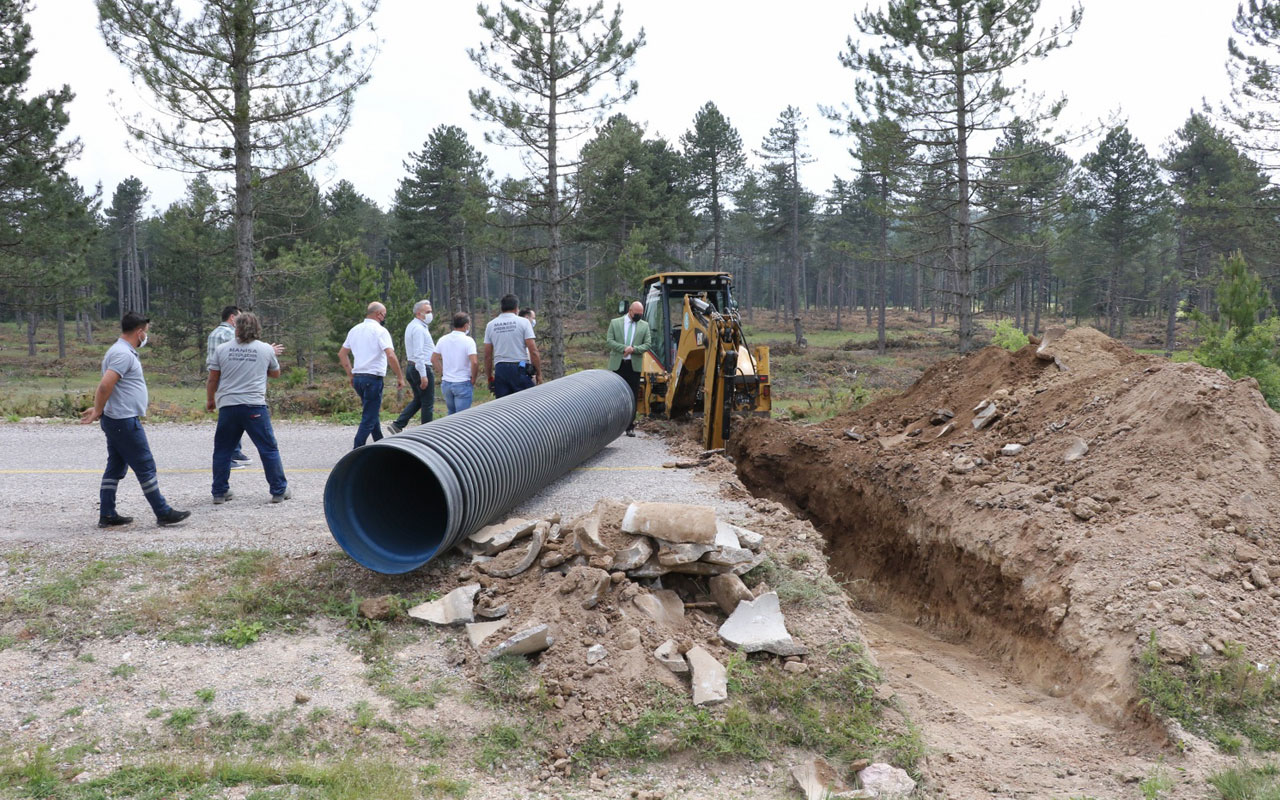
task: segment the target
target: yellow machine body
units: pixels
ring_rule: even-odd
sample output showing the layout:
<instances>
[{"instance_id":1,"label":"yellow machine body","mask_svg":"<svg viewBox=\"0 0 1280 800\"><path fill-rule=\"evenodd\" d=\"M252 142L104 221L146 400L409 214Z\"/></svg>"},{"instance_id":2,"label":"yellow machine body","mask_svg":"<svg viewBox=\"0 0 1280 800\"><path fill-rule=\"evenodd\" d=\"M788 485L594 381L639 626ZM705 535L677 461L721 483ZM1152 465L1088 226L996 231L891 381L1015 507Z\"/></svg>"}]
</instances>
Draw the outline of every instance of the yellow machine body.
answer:
<instances>
[{"instance_id":1,"label":"yellow machine body","mask_svg":"<svg viewBox=\"0 0 1280 800\"><path fill-rule=\"evenodd\" d=\"M702 272L656 273L644 281L645 316L654 337L653 349L644 355L641 382L640 414L676 419L689 414L703 414L703 444L708 449L722 448L730 433L732 417L744 414L770 414L771 406L768 347L748 347L731 295L732 276L728 273Z\"/></svg>"}]
</instances>

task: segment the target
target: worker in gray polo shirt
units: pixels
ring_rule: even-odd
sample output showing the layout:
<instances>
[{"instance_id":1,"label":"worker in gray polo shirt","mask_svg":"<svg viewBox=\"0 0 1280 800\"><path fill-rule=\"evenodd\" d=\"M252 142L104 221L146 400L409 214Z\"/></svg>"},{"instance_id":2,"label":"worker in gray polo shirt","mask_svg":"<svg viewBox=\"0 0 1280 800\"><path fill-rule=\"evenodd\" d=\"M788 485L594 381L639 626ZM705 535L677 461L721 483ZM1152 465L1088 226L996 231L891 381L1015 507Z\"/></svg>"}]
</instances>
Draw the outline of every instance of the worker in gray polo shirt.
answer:
<instances>
[{"instance_id":1,"label":"worker in gray polo shirt","mask_svg":"<svg viewBox=\"0 0 1280 800\"><path fill-rule=\"evenodd\" d=\"M272 503L279 503L291 497L274 433L266 400L267 377L279 377L281 371L273 346L260 340L261 327L256 315L242 311L236 318L235 339L219 346L208 363L207 409L218 411L218 421L214 439L212 495L214 504L222 504L233 497L229 484L232 454L242 435L247 433L258 451L269 487Z\"/></svg>"},{"instance_id":2,"label":"worker in gray polo shirt","mask_svg":"<svg viewBox=\"0 0 1280 800\"><path fill-rule=\"evenodd\" d=\"M533 328L529 320L516 314L519 304L517 295L510 294L503 297L500 302L501 314L487 323L484 337L486 374L489 386L495 397L501 397L532 387L540 378L540 356L535 343Z\"/></svg>"},{"instance_id":3,"label":"worker in gray polo shirt","mask_svg":"<svg viewBox=\"0 0 1280 800\"><path fill-rule=\"evenodd\" d=\"M146 414L149 398L138 350L147 343L149 319L134 312L126 312L121 319L121 336L105 354L102 364L102 378L95 392L94 405L81 414L82 425L98 421L107 439L108 460L100 486L99 528L129 524L133 518L117 514L116 501L118 483L132 468L160 526L176 524L190 516L190 512L177 510L169 505L158 488L157 470L140 418Z\"/></svg>"}]
</instances>

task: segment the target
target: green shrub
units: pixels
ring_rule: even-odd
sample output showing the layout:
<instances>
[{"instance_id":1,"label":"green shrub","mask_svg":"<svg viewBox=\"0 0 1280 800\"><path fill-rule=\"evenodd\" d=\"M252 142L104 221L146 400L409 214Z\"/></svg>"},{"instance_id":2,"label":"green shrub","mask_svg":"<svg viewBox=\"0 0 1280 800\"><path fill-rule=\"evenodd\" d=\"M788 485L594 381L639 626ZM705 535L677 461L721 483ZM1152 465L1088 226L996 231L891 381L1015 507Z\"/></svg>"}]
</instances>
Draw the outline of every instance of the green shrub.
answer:
<instances>
[{"instance_id":1,"label":"green shrub","mask_svg":"<svg viewBox=\"0 0 1280 800\"><path fill-rule=\"evenodd\" d=\"M1009 320L1001 320L994 325L992 341L995 345L1011 351L1017 351L1029 344L1029 339L1025 333L1020 330Z\"/></svg>"}]
</instances>

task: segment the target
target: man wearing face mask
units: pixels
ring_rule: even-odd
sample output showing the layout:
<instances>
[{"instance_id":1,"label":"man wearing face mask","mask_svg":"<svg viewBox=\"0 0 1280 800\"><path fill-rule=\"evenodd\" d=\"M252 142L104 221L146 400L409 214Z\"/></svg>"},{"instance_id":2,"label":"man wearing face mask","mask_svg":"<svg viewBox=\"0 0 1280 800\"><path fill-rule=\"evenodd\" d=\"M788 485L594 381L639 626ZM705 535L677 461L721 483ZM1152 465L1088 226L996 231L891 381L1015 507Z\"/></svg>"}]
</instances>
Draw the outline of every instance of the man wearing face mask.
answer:
<instances>
[{"instance_id":1,"label":"man wearing face mask","mask_svg":"<svg viewBox=\"0 0 1280 800\"><path fill-rule=\"evenodd\" d=\"M368 304L366 317L362 322L351 328L338 353L340 363L353 389L362 400L362 418L354 440L354 448L362 447L371 436L375 442L383 438L379 420L385 376L389 364L397 376L397 388L404 388L404 374L395 354L390 334L383 326L386 316L386 308L382 303L375 301Z\"/></svg>"},{"instance_id":2,"label":"man wearing face mask","mask_svg":"<svg viewBox=\"0 0 1280 800\"><path fill-rule=\"evenodd\" d=\"M413 397L397 419L387 425L387 430L390 435L398 434L408 425L414 414L420 411L421 424L426 424L433 419L435 377L431 366L435 343L428 327L433 319L431 301L423 299L417 302L413 308L414 316L407 325L404 336L407 364L404 376L412 391Z\"/></svg>"},{"instance_id":3,"label":"man wearing face mask","mask_svg":"<svg viewBox=\"0 0 1280 800\"><path fill-rule=\"evenodd\" d=\"M518 315L527 320L530 324L531 328L536 328L536 313L534 309L526 307L520 310Z\"/></svg>"},{"instance_id":4,"label":"man wearing face mask","mask_svg":"<svg viewBox=\"0 0 1280 800\"><path fill-rule=\"evenodd\" d=\"M652 340L650 326L643 318L644 308L640 301L632 303L626 315L612 320L607 333L607 347L609 354L608 368L622 377L630 387L634 395L638 396L640 377L643 370L643 354L651 350ZM626 432L626 436L634 436L634 417Z\"/></svg>"},{"instance_id":5,"label":"man wearing face mask","mask_svg":"<svg viewBox=\"0 0 1280 800\"><path fill-rule=\"evenodd\" d=\"M81 414L81 424L89 424L98 420L107 440L108 462L101 481L99 527L119 526L132 522L132 518L117 514L116 499L118 483L132 468L160 526L180 523L190 516L190 512L173 509L159 491L156 466L140 418L147 413L148 392L138 352L148 341L149 319L134 312L126 312L121 321L121 336L105 354L102 364L102 378L95 392L94 405Z\"/></svg>"}]
</instances>

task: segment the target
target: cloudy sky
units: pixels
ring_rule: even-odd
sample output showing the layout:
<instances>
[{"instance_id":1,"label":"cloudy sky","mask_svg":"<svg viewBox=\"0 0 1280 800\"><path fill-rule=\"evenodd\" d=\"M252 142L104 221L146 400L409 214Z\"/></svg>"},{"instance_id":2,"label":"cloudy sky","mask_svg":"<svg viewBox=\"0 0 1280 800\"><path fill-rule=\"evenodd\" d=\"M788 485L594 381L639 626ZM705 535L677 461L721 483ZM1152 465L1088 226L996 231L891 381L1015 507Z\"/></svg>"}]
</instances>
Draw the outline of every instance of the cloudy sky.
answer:
<instances>
[{"instance_id":1,"label":"cloudy sky","mask_svg":"<svg viewBox=\"0 0 1280 800\"><path fill-rule=\"evenodd\" d=\"M822 192L834 176L850 174L849 142L829 133L830 124L819 115L819 105L837 106L852 101L852 73L837 62L862 3L836 0L629 0L624 3L624 29L631 35L643 26L648 43L638 55L632 75L640 84L639 94L621 111L646 125L649 134L676 140L689 126L699 106L713 100L738 129L747 147L755 150L785 105L797 105L809 119L808 144L815 161L803 169L808 187ZM1025 74L1031 89L1053 96L1064 92L1070 100L1063 123L1078 129L1118 112L1152 152L1160 153L1174 130L1206 99L1215 104L1227 97L1226 47L1237 0L1094 0L1085 3L1084 21L1071 46ZM473 0L383 0L375 21L382 42L372 81L358 95L354 121L343 143L316 176L326 186L343 177L386 208L404 171L402 163L438 124L456 124L467 130L499 175L521 172L516 155L483 143L484 126L472 118L466 91L486 84L465 53L483 40ZM31 86L39 89L68 83L76 93L70 130L84 142L84 155L71 169L88 187L101 181L107 200L118 181L136 174L152 191L152 204L162 207L183 195L184 176L145 165L125 148L125 133L109 98L113 91L128 108L140 108L144 99L99 38L93 0L38 0L30 19L37 51ZM1068 14L1069 0L1044 0L1041 16L1047 22Z\"/></svg>"}]
</instances>

